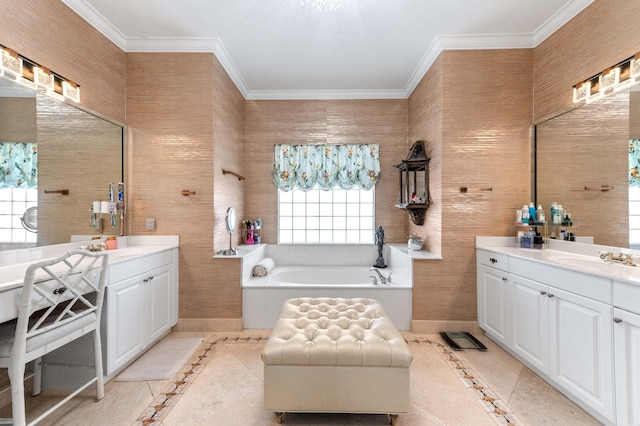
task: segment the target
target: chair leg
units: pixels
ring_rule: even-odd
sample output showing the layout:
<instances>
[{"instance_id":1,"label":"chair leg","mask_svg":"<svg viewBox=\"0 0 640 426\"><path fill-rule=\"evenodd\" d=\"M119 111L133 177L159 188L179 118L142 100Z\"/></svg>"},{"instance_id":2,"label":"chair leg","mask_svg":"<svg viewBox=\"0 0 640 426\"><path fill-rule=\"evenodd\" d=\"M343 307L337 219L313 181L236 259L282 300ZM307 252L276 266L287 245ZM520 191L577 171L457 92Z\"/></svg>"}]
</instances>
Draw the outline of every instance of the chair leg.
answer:
<instances>
[{"instance_id":1,"label":"chair leg","mask_svg":"<svg viewBox=\"0 0 640 426\"><path fill-rule=\"evenodd\" d=\"M13 422L14 426L22 426L26 425L25 401L24 390L24 379L25 365L22 359L12 359L8 371L11 386L12 412Z\"/></svg>"},{"instance_id":2,"label":"chair leg","mask_svg":"<svg viewBox=\"0 0 640 426\"><path fill-rule=\"evenodd\" d=\"M96 400L101 400L104 396L104 388L103 365L102 357L101 340L100 332L97 327L92 334L94 349L95 366L96 378Z\"/></svg>"},{"instance_id":3,"label":"chair leg","mask_svg":"<svg viewBox=\"0 0 640 426\"><path fill-rule=\"evenodd\" d=\"M33 361L33 367L32 365L33 370L32 389L32 396L36 396L41 393L42 379L42 356Z\"/></svg>"}]
</instances>

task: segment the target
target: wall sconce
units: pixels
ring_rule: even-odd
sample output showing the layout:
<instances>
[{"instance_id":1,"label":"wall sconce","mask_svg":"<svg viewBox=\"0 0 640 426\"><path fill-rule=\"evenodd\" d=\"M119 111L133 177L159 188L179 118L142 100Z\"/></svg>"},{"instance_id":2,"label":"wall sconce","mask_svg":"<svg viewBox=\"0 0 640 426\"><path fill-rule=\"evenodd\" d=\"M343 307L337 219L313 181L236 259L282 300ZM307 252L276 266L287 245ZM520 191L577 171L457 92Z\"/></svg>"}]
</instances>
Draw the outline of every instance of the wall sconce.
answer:
<instances>
[{"instance_id":1,"label":"wall sconce","mask_svg":"<svg viewBox=\"0 0 640 426\"><path fill-rule=\"evenodd\" d=\"M0 45L0 50L2 58L2 62L0 66L0 75L19 83L34 90L41 89L49 96L59 100L68 99L76 103L80 103L80 87L75 83L59 75L10 49Z\"/></svg>"},{"instance_id":2,"label":"wall sconce","mask_svg":"<svg viewBox=\"0 0 640 426\"><path fill-rule=\"evenodd\" d=\"M626 59L611 67L604 70L600 73L585 80L573 86L573 103L585 102L589 103L630 86L640 80L640 53Z\"/></svg>"},{"instance_id":3,"label":"wall sconce","mask_svg":"<svg viewBox=\"0 0 640 426\"><path fill-rule=\"evenodd\" d=\"M417 141L412 146L406 159L393 167L399 169L399 187L400 191L396 207L407 211L412 222L416 225L423 225L425 220L426 212L430 204L429 183L429 159L426 154L423 141Z\"/></svg>"}]
</instances>

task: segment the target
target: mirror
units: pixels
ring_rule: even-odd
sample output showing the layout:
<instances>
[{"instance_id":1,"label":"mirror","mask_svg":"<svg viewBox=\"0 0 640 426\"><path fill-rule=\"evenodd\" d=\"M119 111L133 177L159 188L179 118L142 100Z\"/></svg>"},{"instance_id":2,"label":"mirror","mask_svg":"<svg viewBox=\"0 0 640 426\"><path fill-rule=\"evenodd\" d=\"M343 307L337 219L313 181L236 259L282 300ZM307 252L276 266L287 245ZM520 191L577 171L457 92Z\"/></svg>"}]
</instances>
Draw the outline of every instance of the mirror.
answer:
<instances>
[{"instance_id":1,"label":"mirror","mask_svg":"<svg viewBox=\"0 0 640 426\"><path fill-rule=\"evenodd\" d=\"M232 234L236 228L237 223L237 219L235 209L231 207L229 207L226 214L225 220L226 228L228 233Z\"/></svg>"},{"instance_id":2,"label":"mirror","mask_svg":"<svg viewBox=\"0 0 640 426\"><path fill-rule=\"evenodd\" d=\"M110 182L123 182L123 131L122 127L68 104L27 88L13 81L0 77L0 142L25 142L37 144L37 188L30 191L0 188L0 250L4 250L69 242L71 234L85 235L98 234L98 230L90 227L90 209L94 200L108 200ZM37 233L30 232L21 224L26 217L37 224ZM103 233L116 235L119 230L107 227ZM37 206L37 218L33 209L25 216L25 211ZM67 195L62 194L63 189L68 191Z\"/></svg>"},{"instance_id":3,"label":"mirror","mask_svg":"<svg viewBox=\"0 0 640 426\"><path fill-rule=\"evenodd\" d=\"M232 247L232 234L236 228L237 222L237 218L235 210L232 206L227 209L225 220L225 224L227 231L229 234L229 248L225 250L220 250L217 254L226 255L238 255L238 249Z\"/></svg>"},{"instance_id":4,"label":"mirror","mask_svg":"<svg viewBox=\"0 0 640 426\"><path fill-rule=\"evenodd\" d=\"M633 212L630 220L629 183L629 139L639 137L640 108L636 106L640 93L636 87L625 91L612 94L592 103L584 105L536 125L536 202L544 207L547 212L554 201L570 212L573 225L570 230L578 236L593 236L595 244L632 248L633 234L628 230L633 222ZM549 232L558 235L559 229L551 225Z\"/></svg>"}]
</instances>

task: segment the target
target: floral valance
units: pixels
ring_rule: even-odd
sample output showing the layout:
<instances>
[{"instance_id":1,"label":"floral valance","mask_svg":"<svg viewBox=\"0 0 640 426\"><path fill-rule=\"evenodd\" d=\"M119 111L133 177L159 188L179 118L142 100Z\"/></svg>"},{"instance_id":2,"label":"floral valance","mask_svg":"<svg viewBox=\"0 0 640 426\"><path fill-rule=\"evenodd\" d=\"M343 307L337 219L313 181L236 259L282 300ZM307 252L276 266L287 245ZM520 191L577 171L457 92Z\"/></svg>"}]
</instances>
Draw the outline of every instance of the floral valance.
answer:
<instances>
[{"instance_id":1,"label":"floral valance","mask_svg":"<svg viewBox=\"0 0 640 426\"><path fill-rule=\"evenodd\" d=\"M357 186L365 190L371 189L376 184L380 173L379 144L312 145L294 145L283 144L274 146L275 154L273 172L273 182L281 190L288 191L296 187L304 191L310 190L317 184L320 189L328 190L337 185L343 189L349 189Z\"/></svg>"},{"instance_id":2,"label":"floral valance","mask_svg":"<svg viewBox=\"0 0 640 426\"><path fill-rule=\"evenodd\" d=\"M37 143L32 143L0 142L0 188L37 188Z\"/></svg>"},{"instance_id":3,"label":"floral valance","mask_svg":"<svg viewBox=\"0 0 640 426\"><path fill-rule=\"evenodd\" d=\"M630 139L629 144L629 185L632 187L640 187L640 139Z\"/></svg>"}]
</instances>

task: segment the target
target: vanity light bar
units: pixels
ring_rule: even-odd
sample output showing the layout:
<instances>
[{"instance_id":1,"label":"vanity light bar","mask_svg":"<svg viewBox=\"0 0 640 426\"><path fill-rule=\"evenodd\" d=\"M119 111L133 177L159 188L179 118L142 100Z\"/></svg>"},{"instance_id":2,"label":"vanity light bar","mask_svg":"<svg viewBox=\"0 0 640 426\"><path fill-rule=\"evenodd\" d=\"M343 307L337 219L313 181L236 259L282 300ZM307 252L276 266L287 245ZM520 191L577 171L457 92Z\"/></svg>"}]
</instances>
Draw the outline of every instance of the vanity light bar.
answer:
<instances>
[{"instance_id":1,"label":"vanity light bar","mask_svg":"<svg viewBox=\"0 0 640 426\"><path fill-rule=\"evenodd\" d=\"M619 91L640 81L640 53L626 59L594 76L591 77L573 86L573 102L578 103L582 102L589 103L615 92Z\"/></svg>"},{"instance_id":2,"label":"vanity light bar","mask_svg":"<svg viewBox=\"0 0 640 426\"><path fill-rule=\"evenodd\" d=\"M44 89L47 95L56 99L61 100L68 99L77 103L80 103L80 87L75 83L46 68L8 48L0 45L0 49L2 60L0 67L0 74L25 86L35 90L39 88Z\"/></svg>"}]
</instances>

